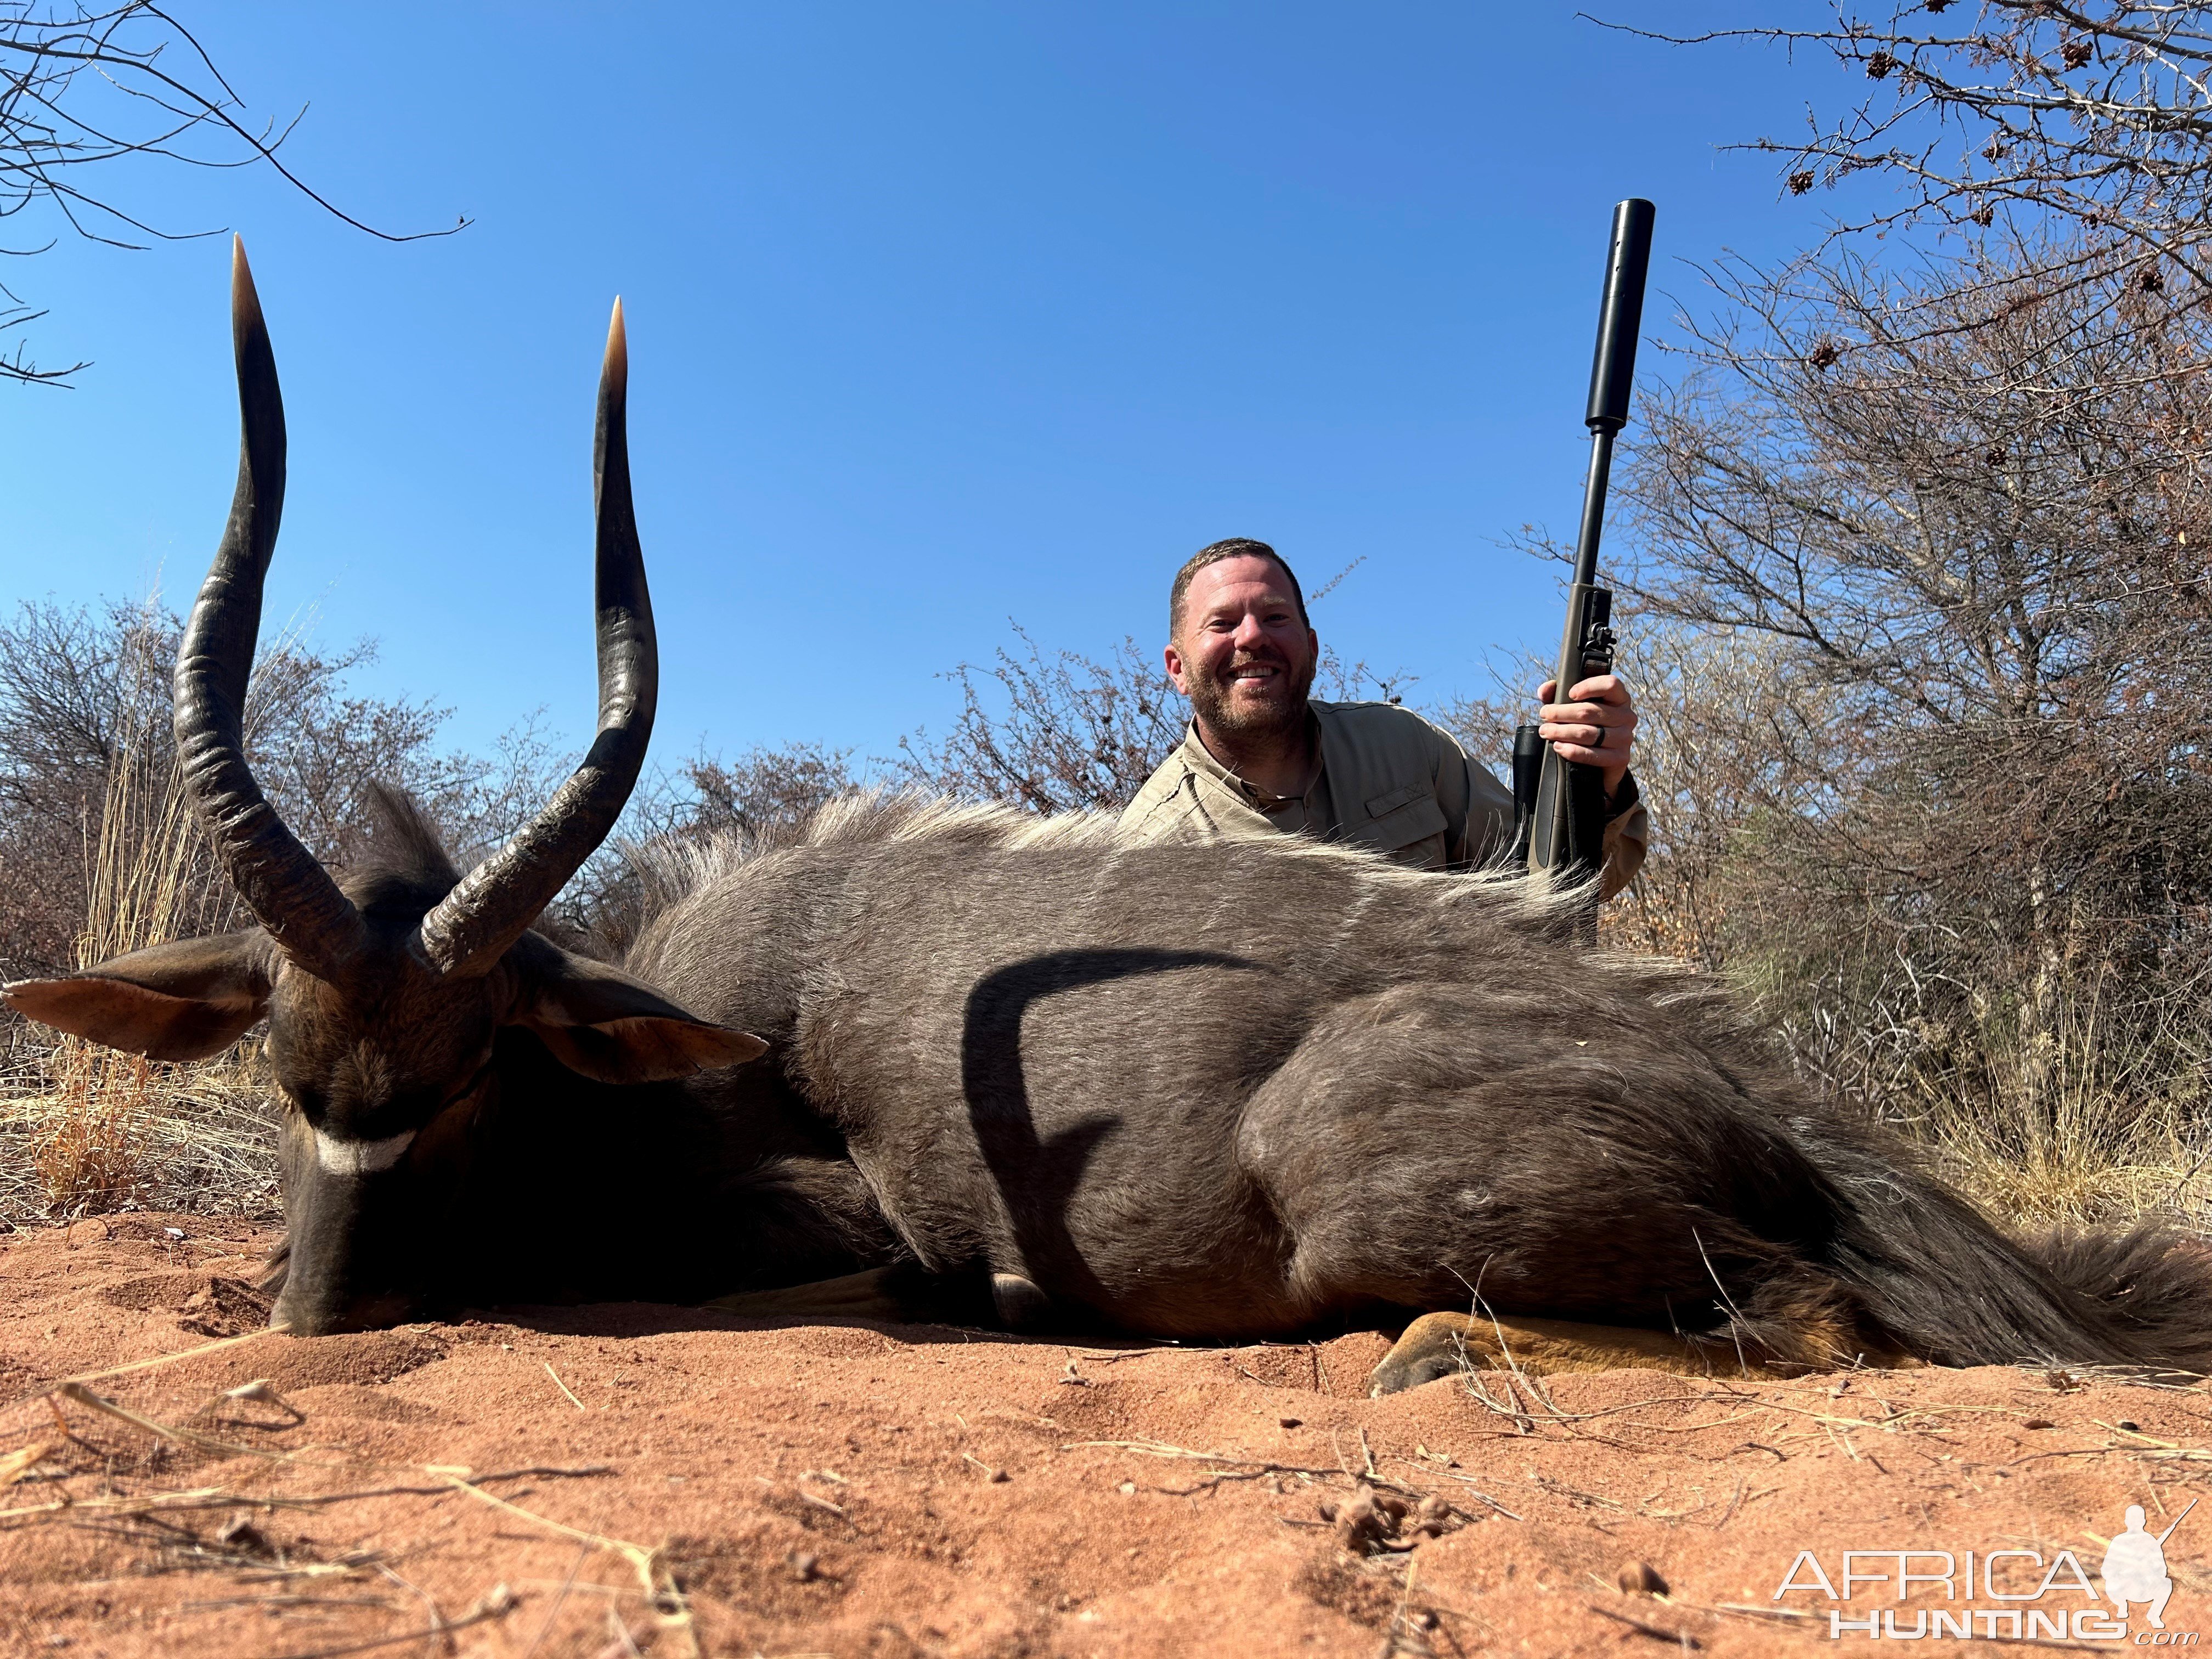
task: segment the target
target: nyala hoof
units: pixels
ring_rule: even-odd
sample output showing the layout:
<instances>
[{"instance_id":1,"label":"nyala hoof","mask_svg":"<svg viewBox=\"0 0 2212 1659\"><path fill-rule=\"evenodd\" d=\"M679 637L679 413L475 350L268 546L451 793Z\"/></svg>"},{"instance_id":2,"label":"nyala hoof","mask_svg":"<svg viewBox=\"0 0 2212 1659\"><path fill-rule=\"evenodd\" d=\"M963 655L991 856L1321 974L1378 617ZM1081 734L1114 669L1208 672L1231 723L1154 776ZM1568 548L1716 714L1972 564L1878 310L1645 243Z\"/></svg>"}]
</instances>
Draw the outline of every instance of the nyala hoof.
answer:
<instances>
[{"instance_id":1,"label":"nyala hoof","mask_svg":"<svg viewBox=\"0 0 2212 1659\"><path fill-rule=\"evenodd\" d=\"M1401 1357L1394 1350L1370 1372L1369 1397L1378 1398L1460 1374L1467 1366L1459 1353L1421 1352Z\"/></svg>"},{"instance_id":2,"label":"nyala hoof","mask_svg":"<svg viewBox=\"0 0 2212 1659\"><path fill-rule=\"evenodd\" d=\"M1431 1314L1412 1322L1370 1374L1369 1397L1380 1397L1461 1374L1470 1369L1492 1362L1475 1343L1473 1323L1465 1315Z\"/></svg>"},{"instance_id":3,"label":"nyala hoof","mask_svg":"<svg viewBox=\"0 0 2212 1659\"><path fill-rule=\"evenodd\" d=\"M991 1276L991 1292L996 1319L1002 1328L1021 1334L1049 1331L1054 1324L1053 1304L1035 1281L1019 1274L994 1271Z\"/></svg>"},{"instance_id":4,"label":"nyala hoof","mask_svg":"<svg viewBox=\"0 0 2212 1659\"><path fill-rule=\"evenodd\" d=\"M1367 1399L1378 1401L1386 1394L1405 1394L1406 1389L1417 1389L1424 1382L1441 1382L1449 1376L1456 1376L1465 1369L1457 1358L1421 1358L1408 1364L1392 1364L1386 1359L1367 1375Z\"/></svg>"}]
</instances>

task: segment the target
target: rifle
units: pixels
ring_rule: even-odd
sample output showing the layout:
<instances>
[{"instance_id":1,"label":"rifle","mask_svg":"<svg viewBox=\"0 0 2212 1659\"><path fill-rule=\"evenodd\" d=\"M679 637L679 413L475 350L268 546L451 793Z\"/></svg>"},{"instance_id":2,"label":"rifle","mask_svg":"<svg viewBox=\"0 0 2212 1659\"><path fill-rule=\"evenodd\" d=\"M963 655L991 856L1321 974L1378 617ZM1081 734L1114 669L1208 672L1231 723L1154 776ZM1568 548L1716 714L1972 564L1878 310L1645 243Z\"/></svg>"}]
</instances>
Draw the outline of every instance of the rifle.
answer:
<instances>
[{"instance_id":1,"label":"rifle","mask_svg":"<svg viewBox=\"0 0 2212 1659\"><path fill-rule=\"evenodd\" d=\"M1596 567L1614 439L1626 422L1656 209L1650 202L1633 198L1618 204L1614 212L1586 418L1592 437L1592 450L1554 694L1563 702L1575 683L1611 671L1616 639L1610 626L1611 592L1597 585ZM1602 773L1597 766L1566 763L1540 737L1538 726L1523 724L1516 732L1514 751L1515 841L1508 862L1588 885L1589 903L1582 929L1586 940L1595 938L1596 889L1606 812Z\"/></svg>"},{"instance_id":2,"label":"rifle","mask_svg":"<svg viewBox=\"0 0 2212 1659\"><path fill-rule=\"evenodd\" d=\"M2157 1541L2161 1547L2197 1504L2197 1498L2192 1498L2182 1511L2163 1532L2157 1535Z\"/></svg>"}]
</instances>

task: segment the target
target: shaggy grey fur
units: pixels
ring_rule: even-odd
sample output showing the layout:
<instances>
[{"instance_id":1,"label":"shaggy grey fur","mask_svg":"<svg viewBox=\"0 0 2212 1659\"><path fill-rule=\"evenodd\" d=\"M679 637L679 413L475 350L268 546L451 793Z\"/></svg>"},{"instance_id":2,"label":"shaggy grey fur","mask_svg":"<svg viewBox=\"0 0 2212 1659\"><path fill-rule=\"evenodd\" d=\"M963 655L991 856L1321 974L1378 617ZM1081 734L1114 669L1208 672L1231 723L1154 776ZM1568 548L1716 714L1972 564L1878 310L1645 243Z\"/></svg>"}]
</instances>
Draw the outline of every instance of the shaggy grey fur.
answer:
<instances>
[{"instance_id":1,"label":"shaggy grey fur","mask_svg":"<svg viewBox=\"0 0 2212 1659\"><path fill-rule=\"evenodd\" d=\"M1285 839L1203 846L1129 845L1105 818L1053 819L894 799L832 805L798 844L750 856L726 842L651 854L660 905L623 965L696 1014L768 1039L764 1067L838 1135L902 1250L937 1275L986 1268L1032 1279L1073 1322L1197 1338L1275 1336L1374 1310L1468 1308L1715 1334L1768 1357L1814 1363L1806 1330L1825 1320L1866 1346L1954 1364L2038 1359L2200 1363L2212 1354L2201 1255L2160 1234L2031 1251L2004 1237L1885 1135L1813 1097L1784 1070L1714 982L1668 964L1578 951L1565 906L1522 879L1413 874L1370 855Z\"/></svg>"}]
</instances>

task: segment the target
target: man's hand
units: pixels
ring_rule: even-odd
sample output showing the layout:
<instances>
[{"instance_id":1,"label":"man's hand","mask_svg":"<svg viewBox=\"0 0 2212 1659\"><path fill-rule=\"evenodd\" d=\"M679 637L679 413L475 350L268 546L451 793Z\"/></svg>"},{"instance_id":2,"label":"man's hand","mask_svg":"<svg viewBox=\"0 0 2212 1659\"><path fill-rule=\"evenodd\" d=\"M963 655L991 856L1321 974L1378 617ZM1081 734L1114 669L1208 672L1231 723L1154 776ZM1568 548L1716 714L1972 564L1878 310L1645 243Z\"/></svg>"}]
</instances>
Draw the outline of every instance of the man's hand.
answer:
<instances>
[{"instance_id":1,"label":"man's hand","mask_svg":"<svg viewBox=\"0 0 2212 1659\"><path fill-rule=\"evenodd\" d=\"M1539 689L1540 733L1565 761L1601 767L1607 799L1616 794L1629 768L1637 719L1628 690L1617 677L1607 673L1576 683L1568 702L1553 703L1556 681L1547 679Z\"/></svg>"}]
</instances>

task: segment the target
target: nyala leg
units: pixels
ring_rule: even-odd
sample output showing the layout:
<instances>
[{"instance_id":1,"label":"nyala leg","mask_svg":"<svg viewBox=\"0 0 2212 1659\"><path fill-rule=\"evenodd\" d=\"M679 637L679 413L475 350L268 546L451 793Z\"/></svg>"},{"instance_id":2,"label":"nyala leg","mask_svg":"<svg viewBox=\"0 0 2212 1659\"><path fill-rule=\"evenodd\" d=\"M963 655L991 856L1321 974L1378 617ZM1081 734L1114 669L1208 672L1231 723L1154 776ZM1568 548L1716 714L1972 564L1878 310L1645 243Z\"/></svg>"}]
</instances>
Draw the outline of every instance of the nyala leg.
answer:
<instances>
[{"instance_id":1,"label":"nyala leg","mask_svg":"<svg viewBox=\"0 0 2212 1659\"><path fill-rule=\"evenodd\" d=\"M1638 1369L1688 1375L1769 1375L1753 1354L1739 1356L1732 1343L1654 1331L1571 1322L1434 1312L1413 1322L1370 1376L1370 1395L1383 1395L1468 1370L1519 1370L1535 1375Z\"/></svg>"},{"instance_id":2,"label":"nyala leg","mask_svg":"<svg viewBox=\"0 0 2212 1659\"><path fill-rule=\"evenodd\" d=\"M749 1317L798 1321L828 1317L914 1323L942 1323L987 1328L994 1322L992 1300L980 1275L970 1273L944 1275L931 1273L915 1262L902 1262L829 1279L771 1290L738 1293L704 1303L706 1308Z\"/></svg>"},{"instance_id":3,"label":"nyala leg","mask_svg":"<svg viewBox=\"0 0 2212 1659\"><path fill-rule=\"evenodd\" d=\"M1925 1364L1890 1340L1866 1331L1826 1297L1809 1294L1766 1309L1763 1343L1574 1322L1451 1313L1432 1313L1414 1321L1370 1376L1370 1394L1380 1396L1468 1370L1519 1370L1535 1375L1638 1369L1682 1375L1777 1378L1844 1369L1912 1369Z\"/></svg>"}]
</instances>

